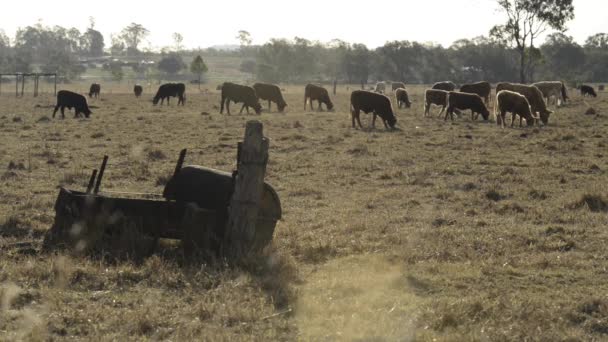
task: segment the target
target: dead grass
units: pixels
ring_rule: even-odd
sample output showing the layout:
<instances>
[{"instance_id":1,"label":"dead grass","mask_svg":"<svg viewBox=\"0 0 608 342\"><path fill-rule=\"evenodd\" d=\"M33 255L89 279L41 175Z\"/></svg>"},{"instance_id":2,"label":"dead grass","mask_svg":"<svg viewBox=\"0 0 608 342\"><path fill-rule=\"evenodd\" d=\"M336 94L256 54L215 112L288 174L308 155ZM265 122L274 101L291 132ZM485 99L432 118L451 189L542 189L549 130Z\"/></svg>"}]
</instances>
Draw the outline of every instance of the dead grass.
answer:
<instances>
[{"instance_id":1,"label":"dead grass","mask_svg":"<svg viewBox=\"0 0 608 342\"><path fill-rule=\"evenodd\" d=\"M608 279L604 258L607 241L606 152L608 122L604 116L580 115L590 106L602 113L608 106L600 97L587 105L575 95L568 106L557 109L548 127L504 129L463 116L453 123L423 116L419 106L397 111L399 131L387 132L384 128L351 130L346 88L338 88L335 113L307 113L299 108L302 86L286 86L287 114L218 115L219 92L189 92L187 106L152 107L148 100L136 100L127 88L106 94L89 120L49 119L54 101L51 97L0 97L0 126L5 141L0 156L0 242L0 340L200 340L321 340L435 340L439 341L604 340L608 334L606 298ZM273 245L265 254L238 267L201 259L186 260L175 243L165 241L150 258L117 260L37 254L43 232L51 226L58 183L82 191L93 168L98 168L103 154L111 156L101 189L158 193L174 169L174 158L182 148L190 148L185 164L198 164L230 171L234 165L237 141L241 140L246 119L261 119L270 142L269 179L281 197L284 217L277 227ZM422 103L423 86L407 88L414 103ZM363 114L362 119L369 127L372 118Z\"/></svg>"}]
</instances>

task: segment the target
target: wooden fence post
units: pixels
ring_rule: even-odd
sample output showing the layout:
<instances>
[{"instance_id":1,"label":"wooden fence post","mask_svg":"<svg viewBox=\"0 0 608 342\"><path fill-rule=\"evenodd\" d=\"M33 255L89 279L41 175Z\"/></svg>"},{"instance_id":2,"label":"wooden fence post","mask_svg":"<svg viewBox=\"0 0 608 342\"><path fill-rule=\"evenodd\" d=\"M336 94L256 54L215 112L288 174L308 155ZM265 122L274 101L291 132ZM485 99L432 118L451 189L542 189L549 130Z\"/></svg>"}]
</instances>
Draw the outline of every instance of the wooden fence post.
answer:
<instances>
[{"instance_id":1,"label":"wooden fence post","mask_svg":"<svg viewBox=\"0 0 608 342\"><path fill-rule=\"evenodd\" d=\"M255 232L260 203L264 187L264 179L268 157L268 140L263 135L263 125L259 120L247 121L244 139L240 153L240 158L237 168L238 172L228 211L229 216L225 234L224 249L224 256L236 260L244 258L250 253L255 237Z\"/></svg>"}]
</instances>

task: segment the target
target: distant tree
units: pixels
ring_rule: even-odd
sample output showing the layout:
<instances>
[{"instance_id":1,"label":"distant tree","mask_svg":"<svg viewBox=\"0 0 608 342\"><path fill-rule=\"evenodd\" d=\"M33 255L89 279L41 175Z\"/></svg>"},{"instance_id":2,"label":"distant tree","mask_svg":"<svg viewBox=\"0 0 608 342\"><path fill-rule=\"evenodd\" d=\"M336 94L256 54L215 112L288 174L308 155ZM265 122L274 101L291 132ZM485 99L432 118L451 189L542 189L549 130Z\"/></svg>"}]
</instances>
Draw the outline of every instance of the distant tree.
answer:
<instances>
[{"instance_id":1,"label":"distant tree","mask_svg":"<svg viewBox=\"0 0 608 342\"><path fill-rule=\"evenodd\" d=\"M199 56L198 54L193 60L190 66L190 71L194 74L198 76L198 84L200 90L201 79L204 72L205 74L208 70L208 68L200 54Z\"/></svg>"},{"instance_id":2,"label":"distant tree","mask_svg":"<svg viewBox=\"0 0 608 342\"><path fill-rule=\"evenodd\" d=\"M84 34L84 40L85 44L84 48L87 55L94 57L102 56L104 51L105 44L103 35L98 31L91 27L90 26Z\"/></svg>"},{"instance_id":3,"label":"distant tree","mask_svg":"<svg viewBox=\"0 0 608 342\"><path fill-rule=\"evenodd\" d=\"M178 52L182 50L183 50L183 35L179 33L175 32L177 33L173 33L173 38L175 45L175 51Z\"/></svg>"},{"instance_id":4,"label":"distant tree","mask_svg":"<svg viewBox=\"0 0 608 342\"><path fill-rule=\"evenodd\" d=\"M489 33L498 39L508 42L513 43L519 55L519 66L520 82L526 83L526 70L530 64L530 57L535 56L528 51L533 49L536 38L550 28L561 31L564 30L566 22L570 20L574 17L574 8L572 4L572 0L497 0L498 4L507 16L507 22L503 25L494 26Z\"/></svg>"},{"instance_id":5,"label":"distant tree","mask_svg":"<svg viewBox=\"0 0 608 342\"><path fill-rule=\"evenodd\" d=\"M13 51L10 45L10 40L3 30L0 29L0 71L5 72L9 72L14 68Z\"/></svg>"},{"instance_id":6,"label":"distant tree","mask_svg":"<svg viewBox=\"0 0 608 342\"><path fill-rule=\"evenodd\" d=\"M293 45L285 39L271 39L269 42L260 47L259 47L256 59L257 70L256 71L258 79L264 82L281 82L292 81L294 77L294 58L295 60Z\"/></svg>"},{"instance_id":7,"label":"distant tree","mask_svg":"<svg viewBox=\"0 0 608 342\"><path fill-rule=\"evenodd\" d=\"M236 38L239 42L242 48L243 47L247 47L251 45L252 41L251 34L247 31L243 30L239 30L237 35Z\"/></svg>"},{"instance_id":8,"label":"distant tree","mask_svg":"<svg viewBox=\"0 0 608 342\"><path fill-rule=\"evenodd\" d=\"M157 66L159 70L164 72L170 75L174 75L176 74L186 67L181 56L175 53L171 53L163 57L159 62Z\"/></svg>"},{"instance_id":9,"label":"distant tree","mask_svg":"<svg viewBox=\"0 0 608 342\"><path fill-rule=\"evenodd\" d=\"M406 41L393 41L387 43L378 49L378 54L383 57L385 63L385 67L382 73L390 79L402 81L413 78L413 75L410 69L417 69L421 67L418 62L417 49L412 42Z\"/></svg>"},{"instance_id":10,"label":"distant tree","mask_svg":"<svg viewBox=\"0 0 608 342\"><path fill-rule=\"evenodd\" d=\"M599 48L603 49L608 48L608 34L606 33L598 33L588 37L585 42L585 47L588 48Z\"/></svg>"},{"instance_id":11,"label":"distant tree","mask_svg":"<svg viewBox=\"0 0 608 342\"><path fill-rule=\"evenodd\" d=\"M122 63L118 62L114 62L110 64L110 70L113 80L118 82L122 81L122 80L124 76L124 72L122 67Z\"/></svg>"},{"instance_id":12,"label":"distant tree","mask_svg":"<svg viewBox=\"0 0 608 342\"><path fill-rule=\"evenodd\" d=\"M345 72L350 83L360 83L362 90L369 80L370 68L371 54L368 48L363 44L353 44L346 52L344 56L343 65Z\"/></svg>"},{"instance_id":13,"label":"distant tree","mask_svg":"<svg viewBox=\"0 0 608 342\"><path fill-rule=\"evenodd\" d=\"M142 40L149 34L149 30L140 24L132 23L123 29L120 36L123 40L127 48L127 54L135 54L139 53L138 47Z\"/></svg>"},{"instance_id":14,"label":"distant tree","mask_svg":"<svg viewBox=\"0 0 608 342\"><path fill-rule=\"evenodd\" d=\"M239 69L242 72L251 74L253 78L254 73L255 75L256 69L256 64L255 60L250 59L246 59L241 62Z\"/></svg>"},{"instance_id":15,"label":"distant tree","mask_svg":"<svg viewBox=\"0 0 608 342\"><path fill-rule=\"evenodd\" d=\"M111 35L111 44L110 51L113 56L121 55L124 53L125 49L125 45L122 39L119 35L113 35L115 34Z\"/></svg>"}]
</instances>

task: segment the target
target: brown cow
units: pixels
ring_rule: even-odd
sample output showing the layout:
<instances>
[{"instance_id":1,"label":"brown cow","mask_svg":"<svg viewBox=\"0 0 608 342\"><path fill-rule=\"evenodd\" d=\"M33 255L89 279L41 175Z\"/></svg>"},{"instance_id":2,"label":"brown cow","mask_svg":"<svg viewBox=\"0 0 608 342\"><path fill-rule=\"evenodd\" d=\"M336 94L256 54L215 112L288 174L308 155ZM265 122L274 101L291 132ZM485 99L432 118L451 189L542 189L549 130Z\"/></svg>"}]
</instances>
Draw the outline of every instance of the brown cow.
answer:
<instances>
[{"instance_id":1,"label":"brown cow","mask_svg":"<svg viewBox=\"0 0 608 342\"><path fill-rule=\"evenodd\" d=\"M480 97L484 98L486 105L489 105L489 101L491 92L491 87L490 83L485 81L480 81L482 82L478 82L470 84L465 84L460 87L460 92L475 94L479 95Z\"/></svg>"},{"instance_id":2,"label":"brown cow","mask_svg":"<svg viewBox=\"0 0 608 342\"><path fill-rule=\"evenodd\" d=\"M405 106L405 108L409 108L411 107L411 103L409 99L408 92L403 88L399 88L395 90L395 95L399 110L402 106Z\"/></svg>"},{"instance_id":3,"label":"brown cow","mask_svg":"<svg viewBox=\"0 0 608 342\"><path fill-rule=\"evenodd\" d=\"M380 116L386 128L394 128L397 120L396 120L390 100L387 96L373 92L361 90L356 90L351 93L351 116L353 129L355 126L355 120L356 120L360 128L363 128L360 119L360 110L367 114L369 113L373 113L372 127L375 127L376 116Z\"/></svg>"},{"instance_id":4,"label":"brown cow","mask_svg":"<svg viewBox=\"0 0 608 342\"><path fill-rule=\"evenodd\" d=\"M256 95L255 91L252 87L240 85L229 82L222 83L221 96L221 103L220 114L222 114L224 109L225 104L227 112L230 115L229 105L231 101L238 103L243 103L240 113L240 115L245 108L249 114L249 107L252 107L258 115L261 113L261 106Z\"/></svg>"},{"instance_id":5,"label":"brown cow","mask_svg":"<svg viewBox=\"0 0 608 342\"><path fill-rule=\"evenodd\" d=\"M435 89L447 91L454 91L456 88L456 86L453 82L449 81L442 81L444 82L439 82L435 83L432 87L432 89Z\"/></svg>"},{"instance_id":6,"label":"brown cow","mask_svg":"<svg viewBox=\"0 0 608 342\"><path fill-rule=\"evenodd\" d=\"M447 104L448 92L443 90L433 89L427 89L425 92L424 116L430 116L430 110L431 104L439 106L443 106L439 114L440 116L446 108Z\"/></svg>"},{"instance_id":7,"label":"brown cow","mask_svg":"<svg viewBox=\"0 0 608 342\"><path fill-rule=\"evenodd\" d=\"M100 88L101 90L100 84L96 83L94 83L90 85L89 98L96 97L94 98L98 98L100 94Z\"/></svg>"},{"instance_id":8,"label":"brown cow","mask_svg":"<svg viewBox=\"0 0 608 342\"><path fill-rule=\"evenodd\" d=\"M479 95L452 91L448 93L447 103L448 103L446 114L444 120L447 120L448 114L453 121L453 114L455 109L463 110L470 109L471 111L471 119L474 120L477 116L474 114L480 113L484 120L488 120L489 116L489 112L482 99Z\"/></svg>"},{"instance_id":9,"label":"brown cow","mask_svg":"<svg viewBox=\"0 0 608 342\"><path fill-rule=\"evenodd\" d=\"M332 103L327 90L323 87L312 84L307 84L305 88L304 110L306 110L306 105L308 100L310 100L310 109L313 110L313 100L318 101L318 110L322 110L322 102L326 105L328 111L333 110L333 103Z\"/></svg>"},{"instance_id":10,"label":"brown cow","mask_svg":"<svg viewBox=\"0 0 608 342\"><path fill-rule=\"evenodd\" d=\"M503 90L508 90L513 91L525 96L529 103L531 107L533 113L538 113L543 124L548 124L549 117L552 111L548 110L541 91L535 86L531 85L527 85L512 83L503 82L497 84L496 89L497 93Z\"/></svg>"},{"instance_id":11,"label":"brown cow","mask_svg":"<svg viewBox=\"0 0 608 342\"><path fill-rule=\"evenodd\" d=\"M513 91L506 90L502 90L497 93L496 100L495 115L497 124L505 128L506 113L511 111L512 115L511 127L513 127L516 115L520 115L520 128L522 125L522 119L526 119L527 126L532 126L537 120L532 114L530 104L525 96Z\"/></svg>"},{"instance_id":12,"label":"brown cow","mask_svg":"<svg viewBox=\"0 0 608 342\"><path fill-rule=\"evenodd\" d=\"M252 86L258 98L259 99L268 101L268 109L270 112L271 106L271 102L277 103L278 112L283 112L287 104L284 99L281 92L280 88L276 85L272 84L260 83L256 83Z\"/></svg>"}]
</instances>

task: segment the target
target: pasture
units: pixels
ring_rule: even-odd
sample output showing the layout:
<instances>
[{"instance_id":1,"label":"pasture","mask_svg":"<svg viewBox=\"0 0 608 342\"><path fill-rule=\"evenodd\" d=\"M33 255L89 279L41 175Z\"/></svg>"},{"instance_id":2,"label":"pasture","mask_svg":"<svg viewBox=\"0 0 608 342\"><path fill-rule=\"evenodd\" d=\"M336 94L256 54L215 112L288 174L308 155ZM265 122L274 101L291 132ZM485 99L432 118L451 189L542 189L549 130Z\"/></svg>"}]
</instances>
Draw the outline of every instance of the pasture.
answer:
<instances>
[{"instance_id":1,"label":"pasture","mask_svg":"<svg viewBox=\"0 0 608 342\"><path fill-rule=\"evenodd\" d=\"M408 86L412 108L396 110L399 130L387 131L378 119L375 130L350 128L349 91L342 85L333 99L336 112L303 111L304 86L285 86L286 113L264 112L260 115L237 115L241 105L231 104L232 116L219 114L219 93L211 83L201 91L188 84L186 106L152 106L149 88L136 100L129 87L102 85L101 97L88 102L93 106L91 120L77 119L68 111L64 120L50 117L56 100L50 96L16 98L6 93L0 97L0 247L0 340L221 340L502 341L588 341L608 338L608 252L608 94L600 91L598 98L584 98L570 88L571 102L555 111L546 127L499 129L495 122L471 121L469 112L451 122L435 117L423 117L423 86ZM102 190L160 193L181 148L190 148L185 164L197 164L228 171L234 169L237 141L241 141L246 120L261 119L270 144L267 180L278 191L284 211L276 230L273 245L258 259L240 268L184 261L175 243L164 241L156 254L141 261L120 261L38 253L44 232L52 225L58 185L84 190L91 170L98 167L104 153L111 156ZM88 83L59 88L87 92ZM360 115L364 125L371 123L371 115ZM585 115L590 105L598 114Z\"/></svg>"}]
</instances>

